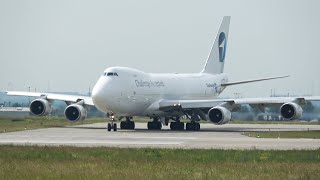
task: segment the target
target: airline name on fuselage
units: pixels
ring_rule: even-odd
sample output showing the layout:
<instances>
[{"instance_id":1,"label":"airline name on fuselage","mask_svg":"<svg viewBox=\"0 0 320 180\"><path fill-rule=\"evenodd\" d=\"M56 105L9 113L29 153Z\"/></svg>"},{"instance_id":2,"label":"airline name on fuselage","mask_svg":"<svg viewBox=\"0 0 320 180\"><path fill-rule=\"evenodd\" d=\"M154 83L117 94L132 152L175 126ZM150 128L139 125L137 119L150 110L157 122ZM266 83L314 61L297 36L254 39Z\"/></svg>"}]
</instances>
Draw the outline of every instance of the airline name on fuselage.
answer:
<instances>
[{"instance_id":1,"label":"airline name on fuselage","mask_svg":"<svg viewBox=\"0 0 320 180\"><path fill-rule=\"evenodd\" d=\"M158 88L165 87L165 85L163 81L162 80L158 81L150 81L152 80L148 81L140 80L135 80L135 83L137 87L149 87L147 88L156 87Z\"/></svg>"}]
</instances>

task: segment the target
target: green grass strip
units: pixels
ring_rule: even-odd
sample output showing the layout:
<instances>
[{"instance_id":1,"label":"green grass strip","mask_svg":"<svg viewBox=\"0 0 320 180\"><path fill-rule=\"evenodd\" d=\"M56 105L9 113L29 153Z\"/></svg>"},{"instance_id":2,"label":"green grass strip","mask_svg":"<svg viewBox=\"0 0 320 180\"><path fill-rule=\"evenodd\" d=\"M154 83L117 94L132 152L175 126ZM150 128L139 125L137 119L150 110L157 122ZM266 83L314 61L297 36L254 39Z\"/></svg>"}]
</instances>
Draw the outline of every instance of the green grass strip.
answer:
<instances>
[{"instance_id":1,"label":"green grass strip","mask_svg":"<svg viewBox=\"0 0 320 180\"><path fill-rule=\"evenodd\" d=\"M139 149L105 148L101 147L93 148L63 147L12 146L0 146L0 179L257 179L320 179L320 150L262 151L264 150L200 150L164 149Z\"/></svg>"},{"instance_id":2,"label":"green grass strip","mask_svg":"<svg viewBox=\"0 0 320 180\"><path fill-rule=\"evenodd\" d=\"M320 139L320 132L319 130L315 130L313 131L283 131L272 132L274 131L268 132L248 132L242 133L245 135L250 137L265 138L301 138L316 139Z\"/></svg>"}]
</instances>

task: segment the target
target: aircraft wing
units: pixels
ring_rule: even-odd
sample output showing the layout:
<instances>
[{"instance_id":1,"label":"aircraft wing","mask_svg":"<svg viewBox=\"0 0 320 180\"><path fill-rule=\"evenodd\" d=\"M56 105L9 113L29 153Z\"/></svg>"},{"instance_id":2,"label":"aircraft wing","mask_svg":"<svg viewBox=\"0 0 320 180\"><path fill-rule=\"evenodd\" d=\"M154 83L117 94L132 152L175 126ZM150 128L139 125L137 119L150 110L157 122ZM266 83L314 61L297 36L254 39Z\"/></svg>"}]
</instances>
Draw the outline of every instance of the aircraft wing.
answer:
<instances>
[{"instance_id":1,"label":"aircraft wing","mask_svg":"<svg viewBox=\"0 0 320 180\"><path fill-rule=\"evenodd\" d=\"M160 101L159 105L159 109L163 111L183 110L188 109L205 109L214 107L219 105L228 106L234 106L230 109L232 109L238 105L247 104L258 107L279 105L289 102L296 102L299 104L304 104L306 100L307 101L320 101L320 96L309 96L305 97L277 97L255 98L250 98L228 99L222 99L200 100L164 100Z\"/></svg>"},{"instance_id":2,"label":"aircraft wing","mask_svg":"<svg viewBox=\"0 0 320 180\"><path fill-rule=\"evenodd\" d=\"M69 103L79 102L79 101L83 100L85 105L95 106L94 105L91 97L87 96L72 95L62 94L50 93L32 92L14 91L6 91L7 95L16 96L21 96L38 97L42 97L48 100L60 100Z\"/></svg>"}]
</instances>

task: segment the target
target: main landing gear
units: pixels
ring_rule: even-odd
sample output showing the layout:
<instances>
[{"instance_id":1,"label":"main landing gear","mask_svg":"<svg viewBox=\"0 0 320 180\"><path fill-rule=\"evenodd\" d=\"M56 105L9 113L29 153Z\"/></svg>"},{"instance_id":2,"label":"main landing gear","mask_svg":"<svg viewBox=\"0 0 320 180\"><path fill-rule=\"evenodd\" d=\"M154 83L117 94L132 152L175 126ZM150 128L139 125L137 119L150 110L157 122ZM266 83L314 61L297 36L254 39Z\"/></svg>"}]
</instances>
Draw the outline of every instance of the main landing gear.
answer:
<instances>
[{"instance_id":1,"label":"main landing gear","mask_svg":"<svg viewBox=\"0 0 320 180\"><path fill-rule=\"evenodd\" d=\"M192 122L186 124L186 130L189 131L199 131L200 129L200 124L194 121L190 121Z\"/></svg>"},{"instance_id":2,"label":"main landing gear","mask_svg":"<svg viewBox=\"0 0 320 180\"><path fill-rule=\"evenodd\" d=\"M189 131L199 131L200 129L200 124L198 123L200 120L199 115L198 115L194 113L190 116L187 114L185 114L187 118L191 120L191 122L190 123L186 123L186 130Z\"/></svg>"},{"instance_id":3,"label":"main landing gear","mask_svg":"<svg viewBox=\"0 0 320 180\"><path fill-rule=\"evenodd\" d=\"M130 129L131 130L135 129L135 124L132 120L131 122L132 117L126 117L126 120L121 122L120 124L120 128L123 129Z\"/></svg>"},{"instance_id":4,"label":"main landing gear","mask_svg":"<svg viewBox=\"0 0 320 180\"><path fill-rule=\"evenodd\" d=\"M153 118L153 121L149 122L148 122L147 126L149 130L161 130L162 126L162 124L159 120L159 118Z\"/></svg>"},{"instance_id":5,"label":"main landing gear","mask_svg":"<svg viewBox=\"0 0 320 180\"><path fill-rule=\"evenodd\" d=\"M186 123L186 131L199 131L200 129L200 124L195 121L196 120L191 120L191 122L190 123ZM184 130L184 124L182 121L181 123L178 117L175 121L176 122L171 122L170 125L170 129L173 130Z\"/></svg>"},{"instance_id":6,"label":"main landing gear","mask_svg":"<svg viewBox=\"0 0 320 180\"><path fill-rule=\"evenodd\" d=\"M180 118L178 117L176 117L175 122L171 122L170 125L170 129L173 130L184 130L184 123L182 122L180 122Z\"/></svg>"}]
</instances>

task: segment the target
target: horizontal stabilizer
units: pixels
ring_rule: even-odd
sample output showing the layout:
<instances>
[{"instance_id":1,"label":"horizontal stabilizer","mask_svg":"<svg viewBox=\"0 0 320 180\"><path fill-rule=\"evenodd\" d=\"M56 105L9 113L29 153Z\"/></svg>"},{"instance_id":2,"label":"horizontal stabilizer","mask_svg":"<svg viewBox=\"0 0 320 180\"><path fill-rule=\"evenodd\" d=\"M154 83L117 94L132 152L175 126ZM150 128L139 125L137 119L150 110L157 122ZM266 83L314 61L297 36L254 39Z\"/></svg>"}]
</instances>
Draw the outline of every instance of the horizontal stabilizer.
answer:
<instances>
[{"instance_id":1,"label":"horizontal stabilizer","mask_svg":"<svg viewBox=\"0 0 320 180\"><path fill-rule=\"evenodd\" d=\"M282 76L267 78L257 79L253 80L241 81L236 82L224 83L220 85L222 86L226 86L224 87L228 86L242 84L250 83L254 82L263 81L277 79L289 77L289 75L285 75L287 76Z\"/></svg>"}]
</instances>

